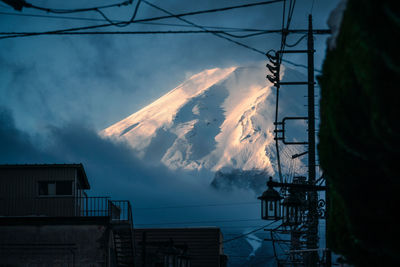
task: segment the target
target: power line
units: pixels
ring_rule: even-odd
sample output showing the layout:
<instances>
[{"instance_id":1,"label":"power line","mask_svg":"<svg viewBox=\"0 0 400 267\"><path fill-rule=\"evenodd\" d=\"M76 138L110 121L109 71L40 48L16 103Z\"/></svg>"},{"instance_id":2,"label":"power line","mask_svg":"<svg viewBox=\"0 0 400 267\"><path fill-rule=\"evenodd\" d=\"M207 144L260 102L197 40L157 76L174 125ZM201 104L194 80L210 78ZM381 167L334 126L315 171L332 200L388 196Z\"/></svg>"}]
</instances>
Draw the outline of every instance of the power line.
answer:
<instances>
[{"instance_id":1,"label":"power line","mask_svg":"<svg viewBox=\"0 0 400 267\"><path fill-rule=\"evenodd\" d=\"M167 14L170 16L174 17L189 24L193 26L201 29L206 31L208 30L201 26L187 20L176 15L175 15L168 11L145 0L143 0L143 2L150 6ZM218 37L226 40L251 50L255 52L260 53L264 55L264 52L257 49L249 46L247 45L231 39L227 37L217 33L210 33ZM270 1L270 3L273 2L278 2L276 1Z\"/></svg>"},{"instance_id":2,"label":"power line","mask_svg":"<svg viewBox=\"0 0 400 267\"><path fill-rule=\"evenodd\" d=\"M185 22L195 27L202 29L202 30L215 35L221 38L253 51L258 53L264 55L264 52L262 51L239 42L222 35L220 34L225 34L230 35L234 37L243 38L258 35L263 33L259 33L242 36L238 37L225 32L221 33L215 32L208 30L204 27L193 23L180 17L200 14L223 11L234 9L243 8L253 6L263 5L275 3L284 1L282 0L278 0L261 2L229 7L199 11L192 12L180 14L173 14L159 7L144 0L141 0L145 3L168 14L168 16L163 16L133 21L129 22L131 23L146 22L156 20L174 17L180 19ZM43 32L17 34L13 35L1 36L0 39L12 38L28 36L43 35L47 35L60 33L69 31L78 30L89 29L109 26L117 24L124 23L125 22L119 22L111 24L99 25L85 27L65 29L63 30ZM289 61L285 61L288 63L293 65L307 68L299 64L296 64ZM277 30L274 30L269 32L265 31L264 33L273 33L281 32ZM152 32L144 32L140 34L156 34L158 33ZM130 34L139 34L139 32L133 32ZM177 32L168 32L171 33L179 33ZM99 33L92 33L95 34L101 34ZM162 32L157 32L160 34Z\"/></svg>"},{"instance_id":3,"label":"power line","mask_svg":"<svg viewBox=\"0 0 400 267\"><path fill-rule=\"evenodd\" d=\"M261 227L261 225L241 225L239 226L217 226L220 228L237 228L241 229L246 228L250 228ZM233 232L228 232L224 231L224 235L237 235L237 231Z\"/></svg>"},{"instance_id":4,"label":"power line","mask_svg":"<svg viewBox=\"0 0 400 267\"><path fill-rule=\"evenodd\" d=\"M283 59L282 60L282 61L297 67L305 68L307 69L308 67L306 65L302 64L295 63L291 61ZM322 71L318 69L314 68L314 71L320 73L322 73Z\"/></svg>"},{"instance_id":5,"label":"power line","mask_svg":"<svg viewBox=\"0 0 400 267\"><path fill-rule=\"evenodd\" d=\"M282 30L282 34L280 52L285 50L287 36L289 33L289 29L294 10L295 5L295 1L290 0L288 9L288 13L287 18L286 25L285 27L286 7L286 0L285 0L283 4L282 24L281 28ZM278 171L280 181L283 181L282 171L280 157L279 141L278 138L275 138L275 146L277 159ZM280 88L278 84L276 87L276 94L275 117L275 131L277 131L278 116L279 98L279 90ZM307 66L301 64L297 64L293 62L287 60L283 60L283 53L279 53L278 56L279 56L278 60L278 67L283 61L292 65L307 68Z\"/></svg>"},{"instance_id":6,"label":"power line","mask_svg":"<svg viewBox=\"0 0 400 267\"><path fill-rule=\"evenodd\" d=\"M108 21L104 19L80 17L70 16L46 15L40 15L29 13L18 13L4 12L0 12L0 14L4 15L17 16L38 18L61 19L69 20L86 21L94 21L103 22ZM200 25L203 27L209 29L218 29L223 30L227 32L259 32L278 33L282 33L282 30L269 30L249 28L225 27L220 26L216 26ZM135 22L135 23L147 25L155 25L164 26L181 27L196 28L195 26L184 24L168 23L146 22ZM314 30L314 34L325 34L330 33L331 30L325 29ZM307 28L303 30L289 30L289 33L296 34L302 34L307 32ZM113 23L124 22L120 20L113 20Z\"/></svg>"},{"instance_id":7,"label":"power line","mask_svg":"<svg viewBox=\"0 0 400 267\"><path fill-rule=\"evenodd\" d=\"M229 258L249 258L249 255L245 256L246 255L229 255ZM274 256L257 256L257 259L267 259L274 258Z\"/></svg>"},{"instance_id":8,"label":"power line","mask_svg":"<svg viewBox=\"0 0 400 267\"><path fill-rule=\"evenodd\" d=\"M117 7L126 6L132 4L133 0L130 0L115 4L93 7L89 8L73 9L55 9L42 7L38 6L28 3L23 0L19 1L21 2L16 1L12 6L17 10L22 10L23 7L26 7L43 11L45 11L48 13L62 14L77 13L93 11L99 13L106 21L112 25L120 27L124 27L130 24L135 18L137 14L141 1L142 0L137 0L137 3L132 14L131 18L127 21L115 23L107 17L103 11L100 10L113 7Z\"/></svg>"},{"instance_id":9,"label":"power line","mask_svg":"<svg viewBox=\"0 0 400 267\"><path fill-rule=\"evenodd\" d=\"M241 238L242 238L253 233L261 230L269 226L278 221L279 220L275 220L270 223L259 228L257 228L251 231L241 235L235 237L227 240L225 240L222 242L220 242L224 244Z\"/></svg>"},{"instance_id":10,"label":"power line","mask_svg":"<svg viewBox=\"0 0 400 267\"><path fill-rule=\"evenodd\" d=\"M234 222L243 222L254 221L258 221L262 219L239 219L237 220L224 220L206 221L198 221L180 222L173 222L155 223L145 223L139 224L135 223L135 225L165 225L184 224L198 224L211 223L215 223Z\"/></svg>"},{"instance_id":11,"label":"power line","mask_svg":"<svg viewBox=\"0 0 400 267\"><path fill-rule=\"evenodd\" d=\"M57 13L61 14L72 13L77 13L84 12L95 11L108 8L126 6L132 4L133 0L129 0L122 2L114 4L85 8L67 9L56 9L37 6L33 4L27 2L23 0L18 0L20 1L15 1L11 4L10 4L14 9L18 10L22 10L22 8L30 8L39 10L51 13Z\"/></svg>"},{"instance_id":12,"label":"power line","mask_svg":"<svg viewBox=\"0 0 400 267\"><path fill-rule=\"evenodd\" d=\"M0 37L2 39L17 37L29 37L37 35L43 36L46 35L128 35L151 34L181 34L202 33L221 34L225 34L231 36L235 38L245 38L274 33L278 33L280 30L267 30L249 34L239 35L231 34L225 31L209 30L188 30L184 31L174 30L167 30L163 31L158 31L82 31L60 32L50 32L42 34L37 32L0 32L0 35L5 35L2 37Z\"/></svg>"},{"instance_id":13,"label":"power line","mask_svg":"<svg viewBox=\"0 0 400 267\"><path fill-rule=\"evenodd\" d=\"M266 54L262 51L239 42L231 39L225 36L223 36L217 33L212 33L216 36L226 40L234 43L238 45L251 50L260 54L264 55ZM176 15L174 15L171 13L159 7L144 0L141 0L145 3L153 7L179 19L189 24L202 29L205 30L202 26L198 25L195 24L185 19L181 18ZM297 64L292 62L288 60L283 60L287 63L300 67L307 68L307 66L301 64ZM284 32L281 30L276 30L273 32Z\"/></svg>"},{"instance_id":14,"label":"power line","mask_svg":"<svg viewBox=\"0 0 400 267\"><path fill-rule=\"evenodd\" d=\"M237 202L235 203L230 203L212 204L196 205L192 205L174 206L156 207L142 207L136 208L134 207L132 208L137 210L140 209L166 209L185 208L206 207L225 206L230 206L245 205L249 205L260 204L260 202Z\"/></svg>"},{"instance_id":15,"label":"power line","mask_svg":"<svg viewBox=\"0 0 400 267\"><path fill-rule=\"evenodd\" d=\"M197 15L202 14L218 12L230 10L250 7L264 5L271 4L283 1L284 0L275 0L271 1L267 1L242 5L232 6L221 8L212 9L183 13L174 15L170 15L155 17L136 20L130 21L129 24L137 23L142 22L146 22L158 20L165 19L180 17ZM79 27L50 31L38 33L31 34L27 34L26 36L39 35L51 33L71 31L75 31L92 29L112 26L125 24L127 22L116 22L118 23L96 25ZM0 37L0 39L21 37L26 35L19 35L17 36Z\"/></svg>"},{"instance_id":16,"label":"power line","mask_svg":"<svg viewBox=\"0 0 400 267\"><path fill-rule=\"evenodd\" d=\"M122 35L126 34L130 35L145 34L177 34L198 33L222 33L225 31L201 31L197 30L177 31L169 30L167 31L98 31L78 32L80 31L74 32L62 32L41 34L42 35L98 35L105 34L110 35L115 34ZM0 35L7 35L18 37L21 35L21 37L31 34L35 35L35 32L0 32Z\"/></svg>"},{"instance_id":17,"label":"power line","mask_svg":"<svg viewBox=\"0 0 400 267\"><path fill-rule=\"evenodd\" d=\"M295 63L288 60L283 59L283 53L286 47L291 47L295 46L303 40L306 35L300 38L294 45L290 45L286 43L287 39L287 35L291 32L289 30L291 21L293 16L296 3L296 0L290 0L287 15L286 25L285 26L286 8L286 0L285 0L283 4L282 25L282 36L281 41L280 52L278 55L278 67L283 62L288 63L297 67L308 68L306 65L300 64ZM279 141L277 137L278 118L279 104L279 91L280 87L278 84L276 87L276 94L275 117L275 129L276 133L275 138L275 145L277 162L278 168L278 172L280 181L283 180L281 164L280 155ZM314 70L320 72L320 70ZM276 78L279 79L279 77Z\"/></svg>"},{"instance_id":18,"label":"power line","mask_svg":"<svg viewBox=\"0 0 400 267\"><path fill-rule=\"evenodd\" d=\"M133 13L129 21L124 22L120 23L115 23L106 16L102 11L98 10L96 10L97 12L101 14L101 16L111 24L114 26L121 27L125 27L129 25L135 18L137 14L141 1L142 0L138 0Z\"/></svg>"},{"instance_id":19,"label":"power line","mask_svg":"<svg viewBox=\"0 0 400 267\"><path fill-rule=\"evenodd\" d=\"M32 32L9 34L5 36L0 36L0 39L14 38L21 37L44 35L57 35L55 34L66 35L70 30L72 33L68 35L98 34L168 34L177 33L175 34L184 33L203 33L199 31L198 32L190 31L192 32L174 31L142 32L92 32L78 33L75 31L111 26L117 24L127 23L122 21L111 24L106 24L82 27L65 29L45 32ZM267 1L255 3L236 6L192 12L179 14L175 14L131 21L129 24L134 23L143 23L161 19L174 18L180 18L184 16L188 16L229 10L248 7L275 3L285 1L283 0L276 0L274 1ZM267 30L252 34L244 35L235 35L229 34L225 31L223 32L211 31L206 28L208 26L203 26L197 25L186 20L183 21L190 24L194 27L200 28L204 31L215 35L221 38L258 53L263 55L266 54L262 51L239 42L222 35L220 34L227 34L237 38L243 38L270 33L279 33L283 30ZM288 60L282 60L287 63L298 67L307 68L307 66L301 64L297 64ZM148 4L153 5L146 1L142 1ZM164 12L169 13L166 9ZM245 29L249 31L253 29ZM156 8L159 7L152 5Z\"/></svg>"},{"instance_id":20,"label":"power line","mask_svg":"<svg viewBox=\"0 0 400 267\"><path fill-rule=\"evenodd\" d=\"M200 33L222 34L226 34L232 36L236 38L245 38L272 33L276 33L276 30L269 31L265 31L254 33L246 34L242 35L230 34L225 31L213 31L208 30L198 31L193 30L189 31L176 31L170 30L168 31L89 31L81 32L77 31L73 32L57 32L42 34L39 36L50 35L110 35L114 34L125 35L151 34L177 34ZM4 38L21 37L26 37L34 35L35 32L0 32L0 35L5 35ZM1 40L4 37L0 37Z\"/></svg>"},{"instance_id":21,"label":"power line","mask_svg":"<svg viewBox=\"0 0 400 267\"><path fill-rule=\"evenodd\" d=\"M287 36L288 35L291 22L293 15L296 2L296 0L290 0L289 4L288 15L287 19L286 26L282 25L282 34L281 51L284 51L285 49L286 44ZM282 61L283 55L283 53L280 53L280 61Z\"/></svg>"},{"instance_id":22,"label":"power line","mask_svg":"<svg viewBox=\"0 0 400 267\"><path fill-rule=\"evenodd\" d=\"M170 12L145 0L141 0L145 3L169 15L169 16L173 16L180 20L185 22L193 26L204 30L209 32L218 37L226 40L253 51L263 55L265 55L266 54L262 51L239 42L231 39L218 33L209 31L203 27L178 16L173 14ZM294 9L296 2L296 0L292 1L294 2L291 1L288 13L288 19L286 27L286 32L290 31L289 30L289 26L293 15ZM295 63L288 60L284 60L281 58L280 60L292 65L299 67L306 68L307 70L307 66L300 64ZM284 36L284 29L282 25L282 30L276 30L273 32L281 32ZM223 34L234 36L232 35L225 32ZM283 43L284 44L285 44L286 37ZM283 50L284 46L283 47L281 50ZM285 0L284 3L286 2Z\"/></svg>"},{"instance_id":23,"label":"power line","mask_svg":"<svg viewBox=\"0 0 400 267\"><path fill-rule=\"evenodd\" d=\"M278 125L277 127L278 117L279 96L279 84L278 84L274 87L276 87L276 92L275 113L275 146L277 162L279 179L282 183L283 180L281 164L280 157L279 142L277 136L278 131L277 133ZM282 50L282 45L284 42L285 35L284 28L286 12L286 0L283 2L283 6L282 11L283 9L282 18L282 23L281 30L282 28L281 44L281 48ZM278 55L279 58L275 61L277 61L278 72L279 70L282 57ZM271 50L267 52L267 57L270 51L274 51L276 56L276 52L273 50ZM276 79L280 79L279 75Z\"/></svg>"},{"instance_id":24,"label":"power line","mask_svg":"<svg viewBox=\"0 0 400 267\"><path fill-rule=\"evenodd\" d=\"M286 46L291 48L296 46L304 39L309 35L305 34L299 38L295 43L291 44L287 44L287 43L285 44Z\"/></svg>"},{"instance_id":25,"label":"power line","mask_svg":"<svg viewBox=\"0 0 400 267\"><path fill-rule=\"evenodd\" d=\"M80 17L62 16L48 15L26 14L18 13L4 12L0 12L0 14L14 16L34 17L38 18L61 19L71 20L86 21L97 21L101 22L108 21L104 19L88 18ZM240 32L244 31L257 32L265 31L261 29L241 28L230 27L212 26L208 26L204 25L201 27L204 27L210 29L218 29L226 31L235 31ZM140 24L151 25L169 26L180 27L187 27L192 28L195 26L184 24L163 23L151 22L136 22ZM272 32L280 33L280 31L274 30L269 30ZM124 21L118 20L113 20L114 23L118 22L122 22Z\"/></svg>"},{"instance_id":26,"label":"power line","mask_svg":"<svg viewBox=\"0 0 400 267\"><path fill-rule=\"evenodd\" d=\"M312 16L313 12L314 4L314 0L312 0L312 5L311 6L310 13Z\"/></svg>"}]
</instances>

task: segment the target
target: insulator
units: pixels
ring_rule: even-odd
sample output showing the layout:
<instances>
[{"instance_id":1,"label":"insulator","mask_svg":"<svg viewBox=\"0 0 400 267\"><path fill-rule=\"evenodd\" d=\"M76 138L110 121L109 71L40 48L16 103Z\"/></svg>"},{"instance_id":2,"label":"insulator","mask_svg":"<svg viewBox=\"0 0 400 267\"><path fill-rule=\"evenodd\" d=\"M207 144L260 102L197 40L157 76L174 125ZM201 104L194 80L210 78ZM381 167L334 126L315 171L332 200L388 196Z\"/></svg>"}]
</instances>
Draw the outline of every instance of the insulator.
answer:
<instances>
[{"instance_id":1,"label":"insulator","mask_svg":"<svg viewBox=\"0 0 400 267\"><path fill-rule=\"evenodd\" d=\"M270 75L268 75L266 76L269 81L274 84L277 82L276 78Z\"/></svg>"},{"instance_id":2,"label":"insulator","mask_svg":"<svg viewBox=\"0 0 400 267\"><path fill-rule=\"evenodd\" d=\"M276 76L279 70L279 65L275 66L273 66L269 64L266 65L266 66L269 70L270 72Z\"/></svg>"},{"instance_id":3,"label":"insulator","mask_svg":"<svg viewBox=\"0 0 400 267\"><path fill-rule=\"evenodd\" d=\"M278 56L276 52L275 53L275 55L273 55L270 53L275 51L270 51L266 54L266 55L271 62L275 65L277 65L278 61Z\"/></svg>"}]
</instances>

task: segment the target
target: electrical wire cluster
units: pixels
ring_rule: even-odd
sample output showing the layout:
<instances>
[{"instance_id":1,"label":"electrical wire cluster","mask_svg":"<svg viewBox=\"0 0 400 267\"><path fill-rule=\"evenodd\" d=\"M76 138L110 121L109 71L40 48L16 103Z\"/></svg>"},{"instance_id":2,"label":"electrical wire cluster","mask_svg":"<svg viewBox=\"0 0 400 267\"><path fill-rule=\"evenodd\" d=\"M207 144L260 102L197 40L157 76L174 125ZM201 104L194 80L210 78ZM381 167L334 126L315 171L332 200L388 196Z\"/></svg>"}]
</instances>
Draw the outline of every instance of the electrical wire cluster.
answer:
<instances>
[{"instance_id":1,"label":"electrical wire cluster","mask_svg":"<svg viewBox=\"0 0 400 267\"><path fill-rule=\"evenodd\" d=\"M278 173L280 182L283 182L279 144L278 133L278 115L279 107L280 71L280 67L282 63L283 59L283 53L287 45L286 40L289 33L289 29L292 19L296 3L296 0L290 0L287 8L287 1L285 0L283 3L283 9L281 29L282 36L281 37L281 45L279 51L269 50L266 55L270 61L271 65L269 64L266 65L272 75L267 75L267 79L272 83L273 83L276 88L275 116L275 122L274 120L275 130L274 128L275 136L275 144L277 161ZM297 64L302 67L307 68L306 66Z\"/></svg>"},{"instance_id":2,"label":"electrical wire cluster","mask_svg":"<svg viewBox=\"0 0 400 267\"><path fill-rule=\"evenodd\" d=\"M14 9L18 11L22 11L23 8L30 8L39 10L44 11L50 13L62 14L77 13L84 12L95 11L108 8L126 6L132 4L133 0L129 0L122 2L114 4L85 8L69 9L56 9L37 6L28 2L24 0L1 0L5 3L14 8Z\"/></svg>"},{"instance_id":3,"label":"electrical wire cluster","mask_svg":"<svg viewBox=\"0 0 400 267\"><path fill-rule=\"evenodd\" d=\"M23 8L29 8L54 14L69 14L89 12L94 12L99 13L102 17L101 19L83 18L79 17L59 16L2 12L0 14L39 17L47 18L106 22L108 23L94 25L39 32L0 32L0 40L5 39L27 37L49 35L73 35L77 36L88 35L132 35L177 34L211 34L217 37L257 53L264 55L264 51L250 46L234 39L241 39L268 34L279 34L283 33L283 29L270 30L220 27L199 25L182 17L205 14L252 7L268 5L287 1L285 0L272 0L245 4L212 9L175 14L160 7L146 0L137 0L130 19L126 21L110 19L103 11L107 9L132 5L134 1L130 0L114 4L86 8L70 9L59 9L43 7L34 5L22 0L0 0L19 11ZM101 29L112 26L120 27L124 27L137 23L170 26L187 27L193 27L200 30L188 30L184 31L172 30L144 31L92 31L95 29ZM166 14L167 15L148 18L136 19L141 3L143 3ZM154 21L169 19L174 18L186 23L184 24L158 23ZM285 62L298 67L306 67L306 66L285 60ZM236 31L245 32L251 32L244 34L232 34Z\"/></svg>"},{"instance_id":4,"label":"electrical wire cluster","mask_svg":"<svg viewBox=\"0 0 400 267\"><path fill-rule=\"evenodd\" d=\"M204 10L175 14L164 9L147 1L142 0L138 0L133 14L130 20L126 21L113 21L108 18L103 18L109 23L87 26L77 27L51 31L41 32L33 32L28 35L27 33L16 35L4 36L0 37L0 39L20 37L28 36L32 36L54 34L65 32L71 32L96 29L100 28L104 28L112 26L124 26L136 23L150 22L155 21L166 19L175 18L179 19L190 25L201 29L206 32L209 30L203 26L198 25L183 19L182 17L191 16L210 13L221 12L231 10L271 4L284 1L282 0L277 0L260 2L240 5L226 7L213 9ZM136 20L135 20L139 7L142 2L153 8L157 9L167 14L167 15ZM270 33L275 33L278 31L268 31L262 30L259 32ZM90 11L101 10L98 8L91 8ZM86 34L91 34L91 31L87 31ZM246 37L250 37L255 35L244 36ZM90 9L85 9L87 13ZM4 1L13 1L11 0L1 0Z\"/></svg>"},{"instance_id":5,"label":"electrical wire cluster","mask_svg":"<svg viewBox=\"0 0 400 267\"><path fill-rule=\"evenodd\" d=\"M225 243L233 242L232 241L240 239L249 235L256 232L264 229L270 226L278 221L277 219L276 221L269 222L268 224L258 228L252 230L248 232L241 235L239 235L230 239L225 240L220 243L226 244Z\"/></svg>"}]
</instances>

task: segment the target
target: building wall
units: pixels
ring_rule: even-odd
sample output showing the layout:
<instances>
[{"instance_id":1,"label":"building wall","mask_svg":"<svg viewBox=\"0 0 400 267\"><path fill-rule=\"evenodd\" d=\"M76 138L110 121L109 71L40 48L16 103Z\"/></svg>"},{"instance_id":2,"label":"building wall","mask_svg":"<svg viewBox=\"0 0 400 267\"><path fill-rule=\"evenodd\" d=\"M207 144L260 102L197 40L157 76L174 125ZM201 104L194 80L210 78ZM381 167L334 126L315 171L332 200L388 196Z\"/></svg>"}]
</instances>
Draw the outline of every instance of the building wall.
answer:
<instances>
[{"instance_id":1,"label":"building wall","mask_svg":"<svg viewBox=\"0 0 400 267\"><path fill-rule=\"evenodd\" d=\"M76 168L51 168L49 167L45 168L25 167L23 168L4 168L0 169L0 195L4 198L32 198L37 197L38 193L38 189L37 185L38 181L50 181L71 180L75 181L76 173Z\"/></svg>"},{"instance_id":2,"label":"building wall","mask_svg":"<svg viewBox=\"0 0 400 267\"><path fill-rule=\"evenodd\" d=\"M42 215L53 216L74 216L76 207L75 200L71 197L59 197L57 196L49 198L38 195L38 181L62 181L64 180L73 181L73 190L72 194L76 195L77 189L76 168L34 168L25 167L23 168L4 168L0 169L0 215L5 216L38 216Z\"/></svg>"},{"instance_id":3,"label":"building wall","mask_svg":"<svg viewBox=\"0 0 400 267\"><path fill-rule=\"evenodd\" d=\"M113 249L111 235L111 231L104 225L32 225L4 226L0 226L0 266L16 266L20 267L27 266L68 266L84 267L111 266L110 254Z\"/></svg>"},{"instance_id":4,"label":"building wall","mask_svg":"<svg viewBox=\"0 0 400 267\"><path fill-rule=\"evenodd\" d=\"M146 243L148 243L145 248L147 256L146 262L146 266L152 266L151 255L157 252L157 245L151 245L160 242L167 242L172 239L174 245L187 245L188 249L187 253L190 258L191 267L221 267L221 255L223 254L223 250L221 242L222 240L222 236L219 228L213 228L165 228L141 229L135 228L135 240L137 255L137 260L138 266L142 266L143 254L143 233L146 233Z\"/></svg>"}]
</instances>

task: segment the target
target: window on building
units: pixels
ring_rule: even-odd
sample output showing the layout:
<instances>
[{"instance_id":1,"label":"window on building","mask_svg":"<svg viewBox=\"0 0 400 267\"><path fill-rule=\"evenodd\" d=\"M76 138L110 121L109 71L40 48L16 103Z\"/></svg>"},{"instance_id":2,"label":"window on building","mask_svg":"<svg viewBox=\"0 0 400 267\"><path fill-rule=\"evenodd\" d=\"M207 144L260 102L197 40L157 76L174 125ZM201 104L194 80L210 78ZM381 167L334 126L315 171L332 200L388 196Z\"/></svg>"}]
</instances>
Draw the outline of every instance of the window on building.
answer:
<instances>
[{"instance_id":1,"label":"window on building","mask_svg":"<svg viewBox=\"0 0 400 267\"><path fill-rule=\"evenodd\" d=\"M72 195L72 181L59 181L57 182L56 183L56 195Z\"/></svg>"},{"instance_id":2,"label":"window on building","mask_svg":"<svg viewBox=\"0 0 400 267\"><path fill-rule=\"evenodd\" d=\"M40 196L47 196L64 195L68 195L68 196L72 195L73 189L73 185L72 181L40 181L38 185L39 193Z\"/></svg>"}]
</instances>

